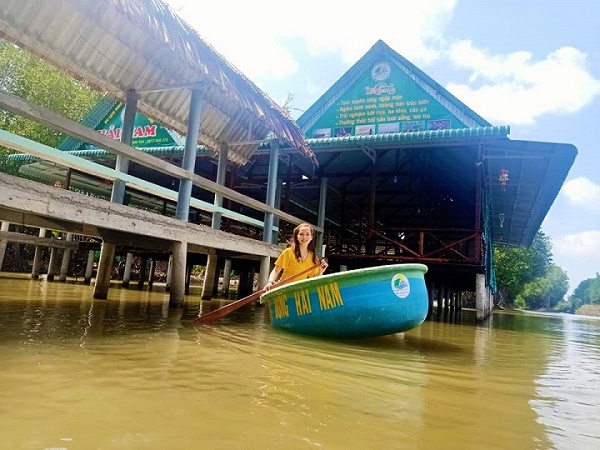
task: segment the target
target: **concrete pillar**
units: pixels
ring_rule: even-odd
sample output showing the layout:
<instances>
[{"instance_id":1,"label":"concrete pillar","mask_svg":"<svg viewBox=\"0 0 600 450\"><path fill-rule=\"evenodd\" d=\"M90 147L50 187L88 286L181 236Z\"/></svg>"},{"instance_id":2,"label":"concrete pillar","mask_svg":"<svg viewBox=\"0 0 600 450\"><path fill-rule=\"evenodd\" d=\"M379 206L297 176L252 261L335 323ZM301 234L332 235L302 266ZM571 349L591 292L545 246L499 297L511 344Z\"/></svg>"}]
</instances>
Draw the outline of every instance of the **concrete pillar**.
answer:
<instances>
[{"instance_id":1,"label":"concrete pillar","mask_svg":"<svg viewBox=\"0 0 600 450\"><path fill-rule=\"evenodd\" d=\"M71 249L65 248L63 252L60 271L59 276L59 281L65 282L67 278L71 254ZM66 242L71 242L73 239L73 233L66 233L66 239L65 237Z\"/></svg>"},{"instance_id":2,"label":"concrete pillar","mask_svg":"<svg viewBox=\"0 0 600 450\"><path fill-rule=\"evenodd\" d=\"M344 272L348 270L348 269L347 265L340 265L340 272Z\"/></svg>"},{"instance_id":3,"label":"concrete pillar","mask_svg":"<svg viewBox=\"0 0 600 450\"><path fill-rule=\"evenodd\" d=\"M428 284L428 312L427 316L430 317L432 313L434 307L435 289L435 283L436 282L432 281Z\"/></svg>"},{"instance_id":4,"label":"concrete pillar","mask_svg":"<svg viewBox=\"0 0 600 450\"><path fill-rule=\"evenodd\" d=\"M166 276L165 287L165 291L168 292L170 291L172 272L172 264L173 258L170 254L167 266Z\"/></svg>"},{"instance_id":5,"label":"concrete pillar","mask_svg":"<svg viewBox=\"0 0 600 450\"><path fill-rule=\"evenodd\" d=\"M259 288L263 288L267 284L269 275L271 270L271 261L269 255L261 257L259 277Z\"/></svg>"},{"instance_id":6,"label":"concrete pillar","mask_svg":"<svg viewBox=\"0 0 600 450\"><path fill-rule=\"evenodd\" d=\"M485 274L476 274L475 287L476 285L476 317L479 321L483 320L487 317L486 312L487 295L487 291L485 283Z\"/></svg>"},{"instance_id":7,"label":"concrete pillar","mask_svg":"<svg viewBox=\"0 0 600 450\"><path fill-rule=\"evenodd\" d=\"M50 249L50 254L48 266L47 279L49 281L53 281L55 276L57 272L57 268L58 250L54 247Z\"/></svg>"},{"instance_id":8,"label":"concrete pillar","mask_svg":"<svg viewBox=\"0 0 600 450\"><path fill-rule=\"evenodd\" d=\"M95 251L93 250L89 250L88 252L88 256L87 260L85 273L84 278L84 284L88 285L91 284L91 280L93 275L93 267L95 256Z\"/></svg>"},{"instance_id":9,"label":"concrete pillar","mask_svg":"<svg viewBox=\"0 0 600 450\"><path fill-rule=\"evenodd\" d=\"M172 249L172 268L169 305L172 307L179 307L183 306L185 297L186 265L187 257L187 242L174 241Z\"/></svg>"},{"instance_id":10,"label":"concrete pillar","mask_svg":"<svg viewBox=\"0 0 600 450\"><path fill-rule=\"evenodd\" d=\"M193 265L189 264L186 264L185 269L185 295L189 295L190 293L191 279L193 269Z\"/></svg>"},{"instance_id":11,"label":"concrete pillar","mask_svg":"<svg viewBox=\"0 0 600 450\"><path fill-rule=\"evenodd\" d=\"M103 242L101 248L101 253L98 265L98 270L93 298L103 299L107 298L110 285L110 279L113 268L116 249L116 243ZM121 141L127 145L131 145L137 106L138 96L136 90L129 90L126 94L126 102L122 126ZM125 197L125 183L120 180L115 180L111 194L111 202L122 204ZM127 173L129 164L129 160L121 156L117 156L115 170ZM109 267L104 267L106 263Z\"/></svg>"},{"instance_id":12,"label":"concrete pillar","mask_svg":"<svg viewBox=\"0 0 600 450\"><path fill-rule=\"evenodd\" d=\"M229 293L230 284L230 280L232 267L232 260L228 258L229 259L226 259L224 263L223 278L223 283L222 296L227 297Z\"/></svg>"},{"instance_id":13,"label":"concrete pillar","mask_svg":"<svg viewBox=\"0 0 600 450\"><path fill-rule=\"evenodd\" d=\"M127 252L126 257L123 277L122 282L122 286L125 287L129 287L130 280L131 274L131 270L133 262L133 255L131 252Z\"/></svg>"},{"instance_id":14,"label":"concrete pillar","mask_svg":"<svg viewBox=\"0 0 600 450\"><path fill-rule=\"evenodd\" d=\"M251 295L253 291L253 283L254 279L255 269L253 265L248 265L245 270L240 271L240 278L238 288L238 298L242 298L246 296Z\"/></svg>"},{"instance_id":15,"label":"concrete pillar","mask_svg":"<svg viewBox=\"0 0 600 450\"><path fill-rule=\"evenodd\" d=\"M147 263L148 259L145 255L140 258L140 266L139 277L137 287L138 285L138 289L142 290L144 288L144 284L147 278Z\"/></svg>"},{"instance_id":16,"label":"concrete pillar","mask_svg":"<svg viewBox=\"0 0 600 450\"><path fill-rule=\"evenodd\" d=\"M214 296L218 296L219 290L218 292L219 281L220 277L221 265L219 261L217 261L218 263L215 272L213 282L213 288L212 295ZM191 272L190 275L191 277Z\"/></svg>"},{"instance_id":17,"label":"concrete pillar","mask_svg":"<svg viewBox=\"0 0 600 450\"><path fill-rule=\"evenodd\" d=\"M101 249L100 257L94 290L93 297L97 299L107 299L110 285L111 274L113 269L116 246L116 244L107 242L103 242Z\"/></svg>"},{"instance_id":18,"label":"concrete pillar","mask_svg":"<svg viewBox=\"0 0 600 450\"><path fill-rule=\"evenodd\" d=\"M42 254L44 247L40 246L36 246L34 256L31 277L33 279L38 279L40 275L42 256ZM39 228L39 237L45 238L46 232L46 228Z\"/></svg>"},{"instance_id":19,"label":"concrete pillar","mask_svg":"<svg viewBox=\"0 0 600 450\"><path fill-rule=\"evenodd\" d=\"M2 239L4 240L0 240L0 269L1 271L4 260L6 249L8 244L8 240ZM0 227L0 231L9 231L9 227L10 223L6 221L2 221L2 223Z\"/></svg>"},{"instance_id":20,"label":"concrete pillar","mask_svg":"<svg viewBox=\"0 0 600 450\"><path fill-rule=\"evenodd\" d=\"M150 258L150 264L148 282L148 290L152 290L155 278L156 260L156 258Z\"/></svg>"},{"instance_id":21,"label":"concrete pillar","mask_svg":"<svg viewBox=\"0 0 600 450\"><path fill-rule=\"evenodd\" d=\"M210 300L212 297L212 293L214 288L214 284L215 274L217 269L218 259L215 251L211 250L208 255L201 297L202 300Z\"/></svg>"}]
</instances>

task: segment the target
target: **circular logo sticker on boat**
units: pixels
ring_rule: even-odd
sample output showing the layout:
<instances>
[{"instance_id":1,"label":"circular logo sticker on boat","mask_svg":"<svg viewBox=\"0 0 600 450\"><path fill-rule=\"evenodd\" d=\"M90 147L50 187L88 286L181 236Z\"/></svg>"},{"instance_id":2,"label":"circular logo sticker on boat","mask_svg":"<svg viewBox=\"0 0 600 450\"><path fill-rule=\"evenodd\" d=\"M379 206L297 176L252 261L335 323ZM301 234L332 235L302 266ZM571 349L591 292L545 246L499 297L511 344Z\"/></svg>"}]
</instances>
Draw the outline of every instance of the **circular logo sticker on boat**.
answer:
<instances>
[{"instance_id":1,"label":"circular logo sticker on boat","mask_svg":"<svg viewBox=\"0 0 600 450\"><path fill-rule=\"evenodd\" d=\"M393 276L391 282L391 287L395 295L400 298L406 298L410 293L410 284L408 280L404 274L398 273Z\"/></svg>"}]
</instances>

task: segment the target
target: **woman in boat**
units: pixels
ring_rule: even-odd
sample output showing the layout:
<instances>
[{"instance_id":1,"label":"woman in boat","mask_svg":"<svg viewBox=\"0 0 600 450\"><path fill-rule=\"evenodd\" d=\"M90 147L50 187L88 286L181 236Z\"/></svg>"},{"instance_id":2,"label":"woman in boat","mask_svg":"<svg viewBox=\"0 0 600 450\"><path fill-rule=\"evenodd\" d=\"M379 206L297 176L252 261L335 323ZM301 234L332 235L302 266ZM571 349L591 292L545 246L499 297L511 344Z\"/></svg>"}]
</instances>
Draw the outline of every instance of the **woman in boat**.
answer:
<instances>
[{"instance_id":1,"label":"woman in boat","mask_svg":"<svg viewBox=\"0 0 600 450\"><path fill-rule=\"evenodd\" d=\"M327 262L323 259L319 259L316 254L316 248L314 238L314 231L312 225L303 222L294 229L290 244L280 255L276 261L274 269L270 272L268 281L264 288L265 291L269 291L283 272L287 278L318 264L320 265L306 274L306 278L322 275L328 266Z\"/></svg>"}]
</instances>

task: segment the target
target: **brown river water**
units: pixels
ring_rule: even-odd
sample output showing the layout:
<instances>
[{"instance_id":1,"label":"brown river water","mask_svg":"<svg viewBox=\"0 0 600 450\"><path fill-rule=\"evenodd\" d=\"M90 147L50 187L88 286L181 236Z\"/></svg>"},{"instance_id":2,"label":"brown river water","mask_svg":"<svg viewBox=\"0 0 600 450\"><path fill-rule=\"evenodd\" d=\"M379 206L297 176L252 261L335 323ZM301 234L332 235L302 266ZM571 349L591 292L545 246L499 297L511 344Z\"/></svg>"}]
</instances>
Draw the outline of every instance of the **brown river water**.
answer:
<instances>
[{"instance_id":1,"label":"brown river water","mask_svg":"<svg viewBox=\"0 0 600 450\"><path fill-rule=\"evenodd\" d=\"M188 309L168 309L168 293L111 288L108 300L92 300L92 286L0 278L0 449L512 449L600 449L600 319L565 315L497 312L487 324L476 324L473 311L463 311L460 316L430 320L411 332L365 341L351 342L320 340L272 330L261 305L249 305L212 325L195 328L190 324L201 306L197 296L188 296ZM204 311L223 305L224 301L201 302Z\"/></svg>"}]
</instances>

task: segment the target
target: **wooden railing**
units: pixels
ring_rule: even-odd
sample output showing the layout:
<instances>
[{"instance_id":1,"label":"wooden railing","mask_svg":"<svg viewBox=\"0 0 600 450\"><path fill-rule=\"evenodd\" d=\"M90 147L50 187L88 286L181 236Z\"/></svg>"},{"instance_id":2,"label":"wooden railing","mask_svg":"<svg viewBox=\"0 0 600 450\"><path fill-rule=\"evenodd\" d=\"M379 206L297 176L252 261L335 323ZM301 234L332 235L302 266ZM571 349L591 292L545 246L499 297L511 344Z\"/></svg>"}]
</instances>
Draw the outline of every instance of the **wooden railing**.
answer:
<instances>
[{"instance_id":1,"label":"wooden railing","mask_svg":"<svg viewBox=\"0 0 600 450\"><path fill-rule=\"evenodd\" d=\"M421 262L448 262L472 265L480 264L481 256L477 254L477 241L482 239L481 234L471 229L449 229L401 228L379 229L365 228L360 235L347 233L344 229L334 230L328 230L326 238L327 250L326 255L330 257L336 257L352 259L376 259Z\"/></svg>"},{"instance_id":2,"label":"wooden railing","mask_svg":"<svg viewBox=\"0 0 600 450\"><path fill-rule=\"evenodd\" d=\"M61 116L47 109L0 90L0 107L26 118L54 129L154 170L180 180L190 180L194 185L261 212L270 213L284 221L294 224L301 224L303 220L210 180L125 144L107 137L74 121ZM0 145L25 153L34 155L46 160L112 181L121 180L132 187L155 196L177 202L177 192L70 154L5 131L0 129ZM263 227L263 222L216 205L196 199L191 199L190 206L213 213L217 212L226 217L256 226ZM316 232L324 232L321 228L314 226Z\"/></svg>"}]
</instances>

